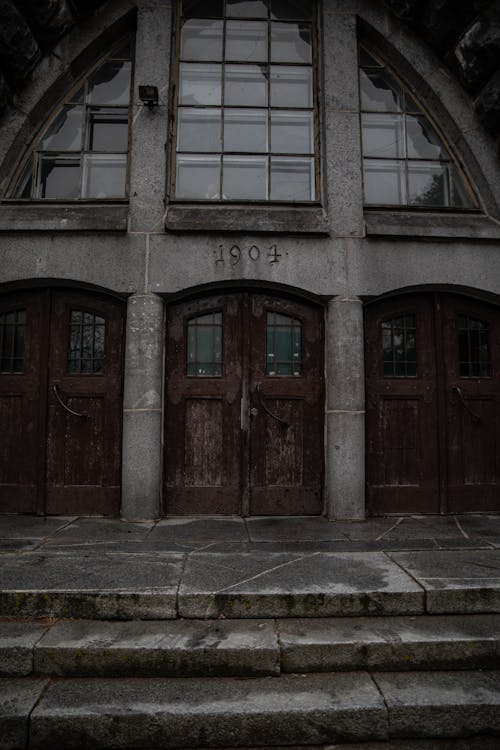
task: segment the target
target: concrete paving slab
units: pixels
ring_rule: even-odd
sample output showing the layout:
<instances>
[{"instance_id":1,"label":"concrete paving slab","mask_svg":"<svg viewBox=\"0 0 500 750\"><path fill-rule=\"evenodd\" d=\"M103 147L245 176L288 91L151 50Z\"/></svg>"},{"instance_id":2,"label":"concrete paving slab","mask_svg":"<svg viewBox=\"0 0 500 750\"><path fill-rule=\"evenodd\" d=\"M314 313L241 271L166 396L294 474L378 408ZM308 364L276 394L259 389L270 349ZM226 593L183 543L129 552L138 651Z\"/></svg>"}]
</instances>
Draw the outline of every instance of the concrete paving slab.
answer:
<instances>
[{"instance_id":1,"label":"concrete paving slab","mask_svg":"<svg viewBox=\"0 0 500 750\"><path fill-rule=\"evenodd\" d=\"M343 743L328 746L323 750L498 750L499 744L498 737L487 737L483 735L464 739L401 739L386 742L350 743L347 745Z\"/></svg>"},{"instance_id":2,"label":"concrete paving slab","mask_svg":"<svg viewBox=\"0 0 500 750\"><path fill-rule=\"evenodd\" d=\"M282 671L287 672L326 672L340 670L349 671L355 669L381 670L385 671L423 669L500 669L500 615L471 615L467 617L446 615L442 616L339 618L329 618L302 620L291 619L277 621L282 657Z\"/></svg>"},{"instance_id":3,"label":"concrete paving slab","mask_svg":"<svg viewBox=\"0 0 500 750\"><path fill-rule=\"evenodd\" d=\"M346 540L344 534L338 529L336 524L327 520L326 518L314 516L315 517L269 517L247 518L246 524L251 542L308 541L319 541Z\"/></svg>"},{"instance_id":4,"label":"concrete paving slab","mask_svg":"<svg viewBox=\"0 0 500 750\"><path fill-rule=\"evenodd\" d=\"M154 526L154 522L128 522L113 518L93 518L87 517L77 519L57 531L50 539L46 541L45 546L72 544L76 542L122 541L143 541Z\"/></svg>"},{"instance_id":5,"label":"concrete paving slab","mask_svg":"<svg viewBox=\"0 0 500 750\"><path fill-rule=\"evenodd\" d=\"M428 613L435 614L443 613L500 612L500 551L493 549L483 550L446 550L422 552L400 552L387 554L422 585L426 592L426 609Z\"/></svg>"},{"instance_id":6,"label":"concrete paving slab","mask_svg":"<svg viewBox=\"0 0 500 750\"><path fill-rule=\"evenodd\" d=\"M261 678L252 680L222 679L65 680L51 685L33 712L30 725L30 741L33 748L74 747L75 738L85 738L86 746L124 748L195 747L243 745L317 744L339 740L384 739L387 735L387 714L381 695L367 673Z\"/></svg>"},{"instance_id":7,"label":"concrete paving slab","mask_svg":"<svg viewBox=\"0 0 500 750\"><path fill-rule=\"evenodd\" d=\"M30 674L33 670L33 648L47 630L49 625L30 622L0 622L0 676L24 676Z\"/></svg>"},{"instance_id":8,"label":"concrete paving slab","mask_svg":"<svg viewBox=\"0 0 500 750\"><path fill-rule=\"evenodd\" d=\"M423 612L423 590L398 566L382 553L322 553L304 554L255 552L239 554L200 553L191 553L186 563L179 588L178 607L180 617L216 617L222 614L226 617L299 617L374 614L415 614Z\"/></svg>"},{"instance_id":9,"label":"concrete paving slab","mask_svg":"<svg viewBox=\"0 0 500 750\"><path fill-rule=\"evenodd\" d=\"M490 514L486 515L462 515L456 516L458 522L466 534L472 537L481 537L486 538L495 537L500 538L500 514Z\"/></svg>"},{"instance_id":10,"label":"concrete paving slab","mask_svg":"<svg viewBox=\"0 0 500 750\"><path fill-rule=\"evenodd\" d=\"M58 516L42 517L30 515L13 515L0 515L0 537L4 539L29 538L41 539L51 535L59 529L75 520L76 516Z\"/></svg>"},{"instance_id":11,"label":"concrete paving slab","mask_svg":"<svg viewBox=\"0 0 500 750\"><path fill-rule=\"evenodd\" d=\"M26 678L0 678L0 750L15 750L27 747L28 739L28 726L30 714L48 682L47 680Z\"/></svg>"},{"instance_id":12,"label":"concrete paving slab","mask_svg":"<svg viewBox=\"0 0 500 750\"><path fill-rule=\"evenodd\" d=\"M280 671L280 653L274 621L249 620L183 621L100 622L84 621L62 621L55 624L36 646L34 654L35 671L40 674L71 676L165 676L250 676L277 675Z\"/></svg>"},{"instance_id":13,"label":"concrete paving slab","mask_svg":"<svg viewBox=\"0 0 500 750\"><path fill-rule=\"evenodd\" d=\"M33 550L44 541L40 539L24 539L21 538L17 539L0 539L0 552L19 552Z\"/></svg>"},{"instance_id":14,"label":"concrete paving slab","mask_svg":"<svg viewBox=\"0 0 500 750\"><path fill-rule=\"evenodd\" d=\"M107 619L129 619L133 618L156 619L174 618L176 614L176 595L184 558L175 554L140 554L108 553L96 555L72 552L51 554L36 552L19 555L3 554L0 558L0 617L40 617L45 616Z\"/></svg>"},{"instance_id":15,"label":"concrete paving slab","mask_svg":"<svg viewBox=\"0 0 500 750\"><path fill-rule=\"evenodd\" d=\"M242 542L248 542L248 536L244 519L239 517L172 517L158 521L148 540L153 542L167 540L171 542L221 542L225 541Z\"/></svg>"},{"instance_id":16,"label":"concrete paving slab","mask_svg":"<svg viewBox=\"0 0 500 750\"><path fill-rule=\"evenodd\" d=\"M457 539L467 539L466 535L453 516L406 516L395 519L395 523L387 532L383 538L389 540L396 539L420 539L431 538L439 540L448 538Z\"/></svg>"},{"instance_id":17,"label":"concrete paving slab","mask_svg":"<svg viewBox=\"0 0 500 750\"><path fill-rule=\"evenodd\" d=\"M419 736L432 738L447 737L465 737L478 734L493 735L500 735L500 672L494 671L472 672L445 672L375 673L373 677L384 697L389 713L389 720L391 737Z\"/></svg>"}]
</instances>

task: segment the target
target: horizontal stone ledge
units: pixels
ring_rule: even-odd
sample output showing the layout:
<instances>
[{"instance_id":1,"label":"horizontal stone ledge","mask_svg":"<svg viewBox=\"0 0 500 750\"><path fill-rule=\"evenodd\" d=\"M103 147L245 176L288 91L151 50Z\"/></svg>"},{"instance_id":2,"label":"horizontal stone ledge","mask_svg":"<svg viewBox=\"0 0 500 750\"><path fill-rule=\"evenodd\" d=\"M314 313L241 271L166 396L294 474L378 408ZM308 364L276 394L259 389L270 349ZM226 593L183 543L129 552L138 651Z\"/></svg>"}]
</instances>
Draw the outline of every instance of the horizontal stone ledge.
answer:
<instances>
[{"instance_id":1,"label":"horizontal stone ledge","mask_svg":"<svg viewBox=\"0 0 500 750\"><path fill-rule=\"evenodd\" d=\"M128 202L117 204L77 203L73 204L39 203L26 202L20 203L0 203L0 232L24 232L47 231L53 232L66 231L98 231L123 232L127 231L128 211Z\"/></svg>"},{"instance_id":2,"label":"horizontal stone ledge","mask_svg":"<svg viewBox=\"0 0 500 750\"><path fill-rule=\"evenodd\" d=\"M421 212L423 213L385 210L365 210L364 217L367 237L394 237L414 239L471 240L499 241L500 237L500 224L485 215L476 214Z\"/></svg>"},{"instance_id":3,"label":"horizontal stone ledge","mask_svg":"<svg viewBox=\"0 0 500 750\"><path fill-rule=\"evenodd\" d=\"M210 231L253 232L300 234L329 234L330 230L327 216L323 208L298 206L290 207L269 206L258 204L242 206L196 206L175 204L168 207L165 220L166 229L173 231L205 232Z\"/></svg>"}]
</instances>

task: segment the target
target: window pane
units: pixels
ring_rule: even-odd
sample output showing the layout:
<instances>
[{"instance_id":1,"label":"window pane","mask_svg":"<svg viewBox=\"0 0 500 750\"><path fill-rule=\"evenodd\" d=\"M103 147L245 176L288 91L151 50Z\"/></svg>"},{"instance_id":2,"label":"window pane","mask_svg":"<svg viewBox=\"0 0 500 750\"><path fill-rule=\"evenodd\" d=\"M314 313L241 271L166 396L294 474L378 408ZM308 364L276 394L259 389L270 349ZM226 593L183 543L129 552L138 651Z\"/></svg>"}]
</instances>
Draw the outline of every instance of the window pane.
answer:
<instances>
[{"instance_id":1,"label":"window pane","mask_svg":"<svg viewBox=\"0 0 500 750\"><path fill-rule=\"evenodd\" d=\"M220 157L208 156L201 156L177 155L177 161L176 184L176 196L183 199L203 199L208 200L219 199L220 195Z\"/></svg>"},{"instance_id":2,"label":"window pane","mask_svg":"<svg viewBox=\"0 0 500 750\"><path fill-rule=\"evenodd\" d=\"M384 71L376 70L360 70L361 97L361 108L366 111L397 112L402 110L402 91L401 87L398 83L391 75Z\"/></svg>"},{"instance_id":3,"label":"window pane","mask_svg":"<svg viewBox=\"0 0 500 750\"><path fill-rule=\"evenodd\" d=\"M417 373L416 342L416 316L411 314L385 321L381 324L382 332L382 343L383 375L388 376L414 377Z\"/></svg>"},{"instance_id":4,"label":"window pane","mask_svg":"<svg viewBox=\"0 0 500 750\"><path fill-rule=\"evenodd\" d=\"M267 158L229 156L225 156L223 162L223 197L229 200L266 200L267 196Z\"/></svg>"},{"instance_id":5,"label":"window pane","mask_svg":"<svg viewBox=\"0 0 500 750\"><path fill-rule=\"evenodd\" d=\"M283 375L292 375L297 376L301 374L301 324L299 320L272 312L267 312L266 341L266 375L272 376Z\"/></svg>"},{"instance_id":6,"label":"window pane","mask_svg":"<svg viewBox=\"0 0 500 750\"><path fill-rule=\"evenodd\" d=\"M271 18L279 20L296 19L310 19L312 16L312 5L310 0L293 0L290 2L286 0L271 0L270 4Z\"/></svg>"},{"instance_id":7,"label":"window pane","mask_svg":"<svg viewBox=\"0 0 500 750\"><path fill-rule=\"evenodd\" d=\"M245 106L267 106L267 71L265 66L255 65L225 65L225 87L224 96L225 104L229 106L241 105Z\"/></svg>"},{"instance_id":8,"label":"window pane","mask_svg":"<svg viewBox=\"0 0 500 750\"><path fill-rule=\"evenodd\" d=\"M365 67L370 67L383 68L382 64L375 59L364 47L360 47L359 52L359 62L360 66Z\"/></svg>"},{"instance_id":9,"label":"window pane","mask_svg":"<svg viewBox=\"0 0 500 750\"><path fill-rule=\"evenodd\" d=\"M88 86L88 100L91 104L114 105L129 105L131 64L130 61L119 61L111 60L102 65L89 79Z\"/></svg>"},{"instance_id":10,"label":"window pane","mask_svg":"<svg viewBox=\"0 0 500 750\"><path fill-rule=\"evenodd\" d=\"M223 16L223 0L184 0L182 4L183 17L195 17L199 18Z\"/></svg>"},{"instance_id":11,"label":"window pane","mask_svg":"<svg viewBox=\"0 0 500 750\"><path fill-rule=\"evenodd\" d=\"M419 205L440 206L450 206L449 191L449 185L448 166L434 162L408 162L409 198L410 203Z\"/></svg>"},{"instance_id":12,"label":"window pane","mask_svg":"<svg viewBox=\"0 0 500 750\"><path fill-rule=\"evenodd\" d=\"M458 315L458 322L459 349L460 363L460 377L491 377L490 327L489 323L463 315Z\"/></svg>"},{"instance_id":13,"label":"window pane","mask_svg":"<svg viewBox=\"0 0 500 750\"><path fill-rule=\"evenodd\" d=\"M81 149L83 116L83 107L75 104L64 105L62 110L51 124L40 141L39 150L63 151L78 151Z\"/></svg>"},{"instance_id":14,"label":"window pane","mask_svg":"<svg viewBox=\"0 0 500 750\"><path fill-rule=\"evenodd\" d=\"M25 333L26 310L17 310L0 315L0 371L6 373L23 373L24 365Z\"/></svg>"},{"instance_id":15,"label":"window pane","mask_svg":"<svg viewBox=\"0 0 500 750\"><path fill-rule=\"evenodd\" d=\"M312 72L311 68L283 66L271 66L271 106L276 107L287 107L308 108L312 107Z\"/></svg>"},{"instance_id":16,"label":"window pane","mask_svg":"<svg viewBox=\"0 0 500 750\"><path fill-rule=\"evenodd\" d=\"M72 309L70 317L69 348L68 349L67 366L70 373L86 374L103 372L105 329L105 320L101 317L92 313L83 313Z\"/></svg>"},{"instance_id":17,"label":"window pane","mask_svg":"<svg viewBox=\"0 0 500 750\"><path fill-rule=\"evenodd\" d=\"M181 59L197 61L220 61L222 58L223 20L188 20L183 23L181 35Z\"/></svg>"},{"instance_id":18,"label":"window pane","mask_svg":"<svg viewBox=\"0 0 500 750\"><path fill-rule=\"evenodd\" d=\"M126 167L126 155L109 155L88 155L84 157L82 193L84 198L125 198Z\"/></svg>"},{"instance_id":19,"label":"window pane","mask_svg":"<svg viewBox=\"0 0 500 750\"><path fill-rule=\"evenodd\" d=\"M271 149L273 152L296 153L314 153L314 129L313 116L312 112L272 111L271 116Z\"/></svg>"},{"instance_id":20,"label":"window pane","mask_svg":"<svg viewBox=\"0 0 500 750\"><path fill-rule=\"evenodd\" d=\"M271 23L271 62L297 62L310 63L312 60L311 45L311 28L309 24L279 23Z\"/></svg>"},{"instance_id":21,"label":"window pane","mask_svg":"<svg viewBox=\"0 0 500 750\"><path fill-rule=\"evenodd\" d=\"M30 159L23 171L20 179L17 186L15 197L22 198L31 198L33 169L32 164L32 156Z\"/></svg>"},{"instance_id":22,"label":"window pane","mask_svg":"<svg viewBox=\"0 0 500 750\"><path fill-rule=\"evenodd\" d=\"M226 21L226 43L225 56L226 60L257 62L265 62L268 58L268 27L266 22L248 21L249 22L233 21Z\"/></svg>"},{"instance_id":23,"label":"window pane","mask_svg":"<svg viewBox=\"0 0 500 750\"><path fill-rule=\"evenodd\" d=\"M222 74L222 66L210 64L182 63L180 67L179 103L185 105L221 105Z\"/></svg>"},{"instance_id":24,"label":"window pane","mask_svg":"<svg viewBox=\"0 0 500 750\"><path fill-rule=\"evenodd\" d=\"M292 202L297 201L310 201L315 199L314 174L314 160L311 158L298 159L281 157L273 157L271 161L271 200L284 200Z\"/></svg>"},{"instance_id":25,"label":"window pane","mask_svg":"<svg viewBox=\"0 0 500 750\"><path fill-rule=\"evenodd\" d=\"M221 139L221 109L193 109L179 108L177 143L177 150L182 151L211 152L220 151L222 146Z\"/></svg>"},{"instance_id":26,"label":"window pane","mask_svg":"<svg viewBox=\"0 0 500 750\"><path fill-rule=\"evenodd\" d=\"M87 142L86 146L88 150L101 151L121 151L126 152L128 148L128 109L119 109L91 108L88 113L87 134Z\"/></svg>"},{"instance_id":27,"label":"window pane","mask_svg":"<svg viewBox=\"0 0 500 750\"><path fill-rule=\"evenodd\" d=\"M224 113L224 149L226 152L230 151L253 152L267 153L268 148L267 135L267 110L239 109L226 109Z\"/></svg>"},{"instance_id":28,"label":"window pane","mask_svg":"<svg viewBox=\"0 0 500 750\"><path fill-rule=\"evenodd\" d=\"M431 159L449 159L448 155L439 138L425 116L414 116L406 115L407 144L407 157Z\"/></svg>"},{"instance_id":29,"label":"window pane","mask_svg":"<svg viewBox=\"0 0 500 750\"><path fill-rule=\"evenodd\" d=\"M267 18L267 3L259 0L227 0L226 5L226 12L228 17L240 17Z\"/></svg>"},{"instance_id":30,"label":"window pane","mask_svg":"<svg viewBox=\"0 0 500 750\"><path fill-rule=\"evenodd\" d=\"M473 208L474 204L471 195L467 189L461 176L459 171L454 165L450 165L450 171L452 195L452 206L460 208Z\"/></svg>"},{"instance_id":31,"label":"window pane","mask_svg":"<svg viewBox=\"0 0 500 750\"><path fill-rule=\"evenodd\" d=\"M80 193L79 178L80 180L80 159L76 157L48 157L40 156L39 161L38 192L37 197L52 199L71 199L78 198Z\"/></svg>"},{"instance_id":32,"label":"window pane","mask_svg":"<svg viewBox=\"0 0 500 750\"><path fill-rule=\"evenodd\" d=\"M197 316L188 321L187 332L187 359L186 364L187 374L193 376L220 376L222 372L222 313L218 312Z\"/></svg>"},{"instance_id":33,"label":"window pane","mask_svg":"<svg viewBox=\"0 0 500 750\"><path fill-rule=\"evenodd\" d=\"M364 159L364 183L365 203L372 204L401 205L406 203L406 195L404 173L404 163L400 161L382 160L376 160Z\"/></svg>"},{"instance_id":34,"label":"window pane","mask_svg":"<svg viewBox=\"0 0 500 750\"><path fill-rule=\"evenodd\" d=\"M362 130L363 154L368 157L397 158L404 157L403 115L379 114L362 114Z\"/></svg>"}]
</instances>

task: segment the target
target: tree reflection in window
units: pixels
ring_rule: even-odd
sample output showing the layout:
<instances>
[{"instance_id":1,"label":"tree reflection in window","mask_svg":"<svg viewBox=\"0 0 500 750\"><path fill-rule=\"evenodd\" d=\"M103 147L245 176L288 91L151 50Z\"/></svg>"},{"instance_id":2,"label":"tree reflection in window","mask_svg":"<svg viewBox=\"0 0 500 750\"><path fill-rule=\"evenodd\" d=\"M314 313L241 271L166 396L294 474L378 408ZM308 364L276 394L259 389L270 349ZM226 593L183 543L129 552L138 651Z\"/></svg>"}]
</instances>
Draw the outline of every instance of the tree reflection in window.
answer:
<instances>
[{"instance_id":1,"label":"tree reflection in window","mask_svg":"<svg viewBox=\"0 0 500 750\"><path fill-rule=\"evenodd\" d=\"M460 377L491 377L490 327L489 323L464 315L458 315L458 322L459 355L460 363Z\"/></svg>"},{"instance_id":2,"label":"tree reflection in window","mask_svg":"<svg viewBox=\"0 0 500 750\"><path fill-rule=\"evenodd\" d=\"M79 310L72 310L70 317L70 332L68 358L68 372L72 374L95 374L104 372L105 320L96 314Z\"/></svg>"},{"instance_id":3,"label":"tree reflection in window","mask_svg":"<svg viewBox=\"0 0 500 750\"><path fill-rule=\"evenodd\" d=\"M381 322L382 324L383 374L390 377L414 377L417 373L416 328L416 318L413 313Z\"/></svg>"},{"instance_id":4,"label":"tree reflection in window","mask_svg":"<svg viewBox=\"0 0 500 750\"><path fill-rule=\"evenodd\" d=\"M87 77L73 93L69 95L45 128L25 166L14 192L16 197L59 200L124 198L126 194L126 184L131 68L130 39L114 49Z\"/></svg>"},{"instance_id":5,"label":"tree reflection in window","mask_svg":"<svg viewBox=\"0 0 500 750\"><path fill-rule=\"evenodd\" d=\"M360 82L365 204L370 205L402 205L441 208L473 208L477 204L461 172L421 106L400 81L373 55L361 46L360 51Z\"/></svg>"}]
</instances>

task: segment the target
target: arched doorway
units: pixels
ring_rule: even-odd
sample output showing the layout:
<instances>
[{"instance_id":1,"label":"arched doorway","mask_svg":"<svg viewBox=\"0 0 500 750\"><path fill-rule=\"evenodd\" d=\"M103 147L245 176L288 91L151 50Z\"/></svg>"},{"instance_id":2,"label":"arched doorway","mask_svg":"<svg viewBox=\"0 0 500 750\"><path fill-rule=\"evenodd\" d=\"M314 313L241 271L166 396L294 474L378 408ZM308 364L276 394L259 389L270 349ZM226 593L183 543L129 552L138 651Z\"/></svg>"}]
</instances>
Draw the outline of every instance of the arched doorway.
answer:
<instances>
[{"instance_id":1,"label":"arched doorway","mask_svg":"<svg viewBox=\"0 0 500 750\"><path fill-rule=\"evenodd\" d=\"M165 489L165 512L171 514L303 515L322 513L323 457L323 317L321 308L316 305L263 293L240 292L216 294L170 306L168 316Z\"/></svg>"},{"instance_id":2,"label":"arched doorway","mask_svg":"<svg viewBox=\"0 0 500 750\"><path fill-rule=\"evenodd\" d=\"M39 289L5 294L0 297L0 433L9 439L0 441L0 509L4 512L32 512L54 514L118 514L120 506L122 365L123 355L123 311L120 301L81 291Z\"/></svg>"},{"instance_id":3,"label":"arched doorway","mask_svg":"<svg viewBox=\"0 0 500 750\"><path fill-rule=\"evenodd\" d=\"M390 298L368 305L366 309L367 443L368 504L371 513L419 513L500 511L500 308L475 299L447 294L431 293Z\"/></svg>"}]
</instances>

